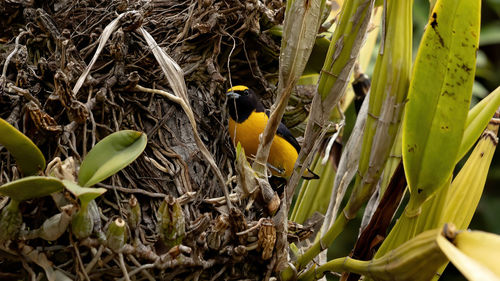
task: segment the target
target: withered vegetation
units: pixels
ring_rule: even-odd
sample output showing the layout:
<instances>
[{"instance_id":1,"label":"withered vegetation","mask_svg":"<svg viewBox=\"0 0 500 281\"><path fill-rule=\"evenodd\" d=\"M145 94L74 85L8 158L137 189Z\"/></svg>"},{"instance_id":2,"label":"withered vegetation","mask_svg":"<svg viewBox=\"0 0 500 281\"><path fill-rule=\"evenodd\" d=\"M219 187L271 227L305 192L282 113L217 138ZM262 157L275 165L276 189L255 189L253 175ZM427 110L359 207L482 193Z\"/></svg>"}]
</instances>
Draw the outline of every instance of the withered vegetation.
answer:
<instances>
[{"instance_id":1,"label":"withered vegetation","mask_svg":"<svg viewBox=\"0 0 500 281\"><path fill-rule=\"evenodd\" d=\"M78 164L90 149L100 140L114 131L129 129L145 132L149 142L144 153L132 164L97 186L107 188L108 192L96 199L102 219L93 229L97 233L104 231L111 220L120 217L128 221L130 199L134 196L141 208L142 217L138 230L129 227L128 244L122 249L121 256L104 245L97 235L80 241L68 231L57 240L49 243L41 238L13 241L0 253L0 280L18 280L30 275L33 279L44 272L22 249L45 255L55 268L75 280L144 279L217 280L260 279L275 275L277 255L287 254L273 252L275 230L265 208L259 202L259 198L248 208L250 197L233 201L234 208L230 213L225 206L221 186L196 145L188 119L180 106L160 96L134 90L136 85L171 92L166 78L137 28L142 26L183 69L189 97L201 137L211 153L233 193L236 186L234 161L235 153L226 131L225 89L231 84L243 83L264 93L265 104L269 105L273 85L267 81L275 79L278 65L279 39L264 31L283 21L284 5L280 0L260 1L216 0L166 1L157 0L145 1L76 1L4 1L1 5L0 56L2 76L0 83L0 117L5 119L34 141L49 162L58 157L65 159L72 156ZM165 199L169 202L175 198L181 203L185 221L186 233L181 245L169 249L158 239L157 216L159 205ZM59 212L51 197L22 202L21 209L26 230L38 228L46 219ZM75 95L72 88L94 55L103 29L120 14L131 10L119 23L120 28L112 34L80 90ZM20 176L13 159L5 149L0 149L0 184L12 181ZM4 207L9 198L0 198L0 207Z\"/></svg>"}]
</instances>

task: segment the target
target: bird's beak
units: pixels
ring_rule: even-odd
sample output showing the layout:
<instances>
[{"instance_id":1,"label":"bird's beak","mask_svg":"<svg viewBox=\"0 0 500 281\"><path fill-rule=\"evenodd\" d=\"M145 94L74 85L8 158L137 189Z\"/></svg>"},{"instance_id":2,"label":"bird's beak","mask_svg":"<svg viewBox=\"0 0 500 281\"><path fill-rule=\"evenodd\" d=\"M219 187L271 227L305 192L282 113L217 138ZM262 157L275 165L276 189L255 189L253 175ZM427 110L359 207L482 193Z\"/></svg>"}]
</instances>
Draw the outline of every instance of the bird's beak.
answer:
<instances>
[{"instance_id":1,"label":"bird's beak","mask_svg":"<svg viewBox=\"0 0 500 281\"><path fill-rule=\"evenodd\" d=\"M236 93L238 92L231 91L227 93L227 95L229 98L233 98L236 99L240 97L240 94Z\"/></svg>"}]
</instances>

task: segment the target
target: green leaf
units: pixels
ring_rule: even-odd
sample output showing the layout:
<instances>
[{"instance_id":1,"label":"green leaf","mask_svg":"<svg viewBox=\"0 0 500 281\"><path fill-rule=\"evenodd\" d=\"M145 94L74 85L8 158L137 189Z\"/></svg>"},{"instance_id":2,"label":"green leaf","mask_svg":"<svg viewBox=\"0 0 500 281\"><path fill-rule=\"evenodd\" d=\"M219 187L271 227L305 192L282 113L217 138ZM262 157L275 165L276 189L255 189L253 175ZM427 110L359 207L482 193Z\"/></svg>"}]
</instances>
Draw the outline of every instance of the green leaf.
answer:
<instances>
[{"instance_id":1,"label":"green leaf","mask_svg":"<svg viewBox=\"0 0 500 281\"><path fill-rule=\"evenodd\" d=\"M409 93L409 101L406 107L403 132L403 159L407 178L411 193L412 205L409 211L414 211L446 181L452 173L460 147L470 102L475 70L475 64L476 52L478 45L480 21L480 1L465 1L443 0L437 2L432 12L416 58Z\"/></svg>"},{"instance_id":2,"label":"green leaf","mask_svg":"<svg viewBox=\"0 0 500 281\"><path fill-rule=\"evenodd\" d=\"M330 41L326 38L332 35L328 33L323 33L317 36L310 56L305 68L304 73L308 72L311 73L317 73L319 74L323 66L330 43Z\"/></svg>"},{"instance_id":3,"label":"green leaf","mask_svg":"<svg viewBox=\"0 0 500 281\"><path fill-rule=\"evenodd\" d=\"M82 187L75 183L71 181L67 180L63 180L64 187L80 200L82 208L85 209L89 202L93 200L101 195L107 191L105 188L94 188Z\"/></svg>"},{"instance_id":4,"label":"green leaf","mask_svg":"<svg viewBox=\"0 0 500 281\"><path fill-rule=\"evenodd\" d=\"M457 161L461 159L470 149L479 137L487 125L494 113L500 106L500 87L499 87L473 107L469 112L467 117L465 130L460 147L458 156Z\"/></svg>"},{"instance_id":5,"label":"green leaf","mask_svg":"<svg viewBox=\"0 0 500 281\"><path fill-rule=\"evenodd\" d=\"M15 159L20 169L25 176L38 174L42 170L45 168L45 159L42 153L34 143L27 137L18 130L3 119L0 118L0 144L4 146L12 155Z\"/></svg>"},{"instance_id":6,"label":"green leaf","mask_svg":"<svg viewBox=\"0 0 500 281\"><path fill-rule=\"evenodd\" d=\"M64 187L62 181L58 179L53 177L35 176L29 176L5 184L0 187L0 194L7 196L17 201L21 201L47 196L55 192L61 191Z\"/></svg>"},{"instance_id":7,"label":"green leaf","mask_svg":"<svg viewBox=\"0 0 500 281\"><path fill-rule=\"evenodd\" d=\"M147 137L145 133L129 130L123 130L112 134L100 141L88 154L83 161L80 168L78 183L81 186L91 186L109 177L125 167L135 160L143 151L147 143Z\"/></svg>"}]
</instances>

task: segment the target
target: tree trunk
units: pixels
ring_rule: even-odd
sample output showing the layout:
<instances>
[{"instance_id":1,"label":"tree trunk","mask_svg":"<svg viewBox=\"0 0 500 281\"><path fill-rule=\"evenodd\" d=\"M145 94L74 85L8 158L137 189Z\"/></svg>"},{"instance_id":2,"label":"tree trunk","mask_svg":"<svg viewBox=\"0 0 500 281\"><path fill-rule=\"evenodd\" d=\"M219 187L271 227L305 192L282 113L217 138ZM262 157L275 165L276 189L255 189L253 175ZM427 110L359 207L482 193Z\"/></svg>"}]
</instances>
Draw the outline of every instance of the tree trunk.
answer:
<instances>
[{"instance_id":1,"label":"tree trunk","mask_svg":"<svg viewBox=\"0 0 500 281\"><path fill-rule=\"evenodd\" d=\"M274 253L273 258L264 260L257 241L263 228L257 221L267 216L258 199L246 210L250 197L242 197L234 202L236 210L229 212L224 202L222 187L197 146L189 120L181 106L159 95L138 91L135 85L172 92L168 82L143 37L136 30L142 26L184 71L190 104L194 112L200 135L229 185L230 194L236 192L235 181L229 179L237 173L234 166L235 153L227 133L227 114L225 106L225 88L243 83L262 93L270 93L269 77L277 71L279 38L274 38L264 31L283 20L283 1L227 1L219 0L197 1L57 1L8 1L1 4L0 56L4 69L0 83L0 116L33 140L43 153L48 163L58 157L62 160L73 157L78 165L95 144L111 133L126 129L147 133L148 143L143 154L129 166L96 186L106 188L107 192L96 199L101 218L91 237L81 240L75 238L69 230L58 239L49 244L40 238L23 241L21 237L4 245L0 265L0 279L18 279L45 274L51 278L51 269L76 280L104 280L114 278L199 279L203 280L260 279L273 275L274 259L287 253ZM158 208L165 198L179 202L182 207L186 233L181 245L170 247L159 238ZM46 219L60 211L51 197L45 197L20 203L26 229L38 229ZM128 243L119 254L107 248L102 236L110 222L119 216L129 222ZM72 88L94 56L104 29L117 15L129 11L138 11L124 17L108 40L80 90L75 93ZM7 150L0 150L0 185L16 179L21 176ZM132 195L136 197L141 208L142 219L136 232L130 224L129 201ZM43 254L54 265L43 269L40 261ZM28 249L38 251L38 258L19 253ZM234 233L256 226L247 236ZM73 196L65 192L67 201L78 204ZM263 94L265 104L270 105L270 94ZM8 200L1 197L1 208Z\"/></svg>"}]
</instances>

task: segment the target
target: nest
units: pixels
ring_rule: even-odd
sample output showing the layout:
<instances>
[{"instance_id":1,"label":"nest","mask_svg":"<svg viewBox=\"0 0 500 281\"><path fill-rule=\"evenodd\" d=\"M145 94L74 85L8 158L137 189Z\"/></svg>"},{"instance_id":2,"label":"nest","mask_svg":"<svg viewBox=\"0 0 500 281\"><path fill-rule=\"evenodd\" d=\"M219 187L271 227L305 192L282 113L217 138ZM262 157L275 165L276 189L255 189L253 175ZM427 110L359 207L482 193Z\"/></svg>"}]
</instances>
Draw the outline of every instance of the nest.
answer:
<instances>
[{"instance_id":1,"label":"nest","mask_svg":"<svg viewBox=\"0 0 500 281\"><path fill-rule=\"evenodd\" d=\"M118 253L107 248L96 235L82 240L75 239L69 230L57 240L49 243L41 238L12 242L0 259L0 278L17 280L29 275L34 279L44 272L34 254L45 257L52 268L75 280L146 279L160 278L167 280L181 279L198 280L261 279L275 275L277 255L288 255L274 251L271 237L277 234L263 205L257 201L249 205L250 198L236 198L233 209L228 213L220 183L196 144L188 117L180 106L161 96L134 90L136 85L171 92L170 85L147 44L137 31L140 26L148 31L158 44L183 70L190 102L201 138L228 183L230 191L236 187L234 160L235 154L226 131L225 89L231 84L243 83L261 92L271 93L278 66L279 40L264 31L283 21L284 3L278 0L264 1L201 0L197 1L70 1L7 1L0 5L3 29L0 34L0 59L4 66L0 88L0 116L33 140L48 160L73 158L77 164L100 139L119 130L129 129L145 132L148 138L147 148L136 161L97 186L107 188L108 192L96 199L101 218L100 232L115 218L129 219L129 203L136 198L141 210L142 219L137 229L129 229L128 244ZM180 202L185 220L185 236L179 246L167 247L158 237L158 209L163 200ZM50 196L21 203L24 228L34 229L59 211ZM120 22L119 27L109 39L79 91L75 94L72 89L94 55L105 27L120 14L130 12ZM21 176L7 150L1 149L0 183L6 183ZM270 94L264 94L264 103L270 104ZM9 200L3 197L0 208Z\"/></svg>"}]
</instances>

